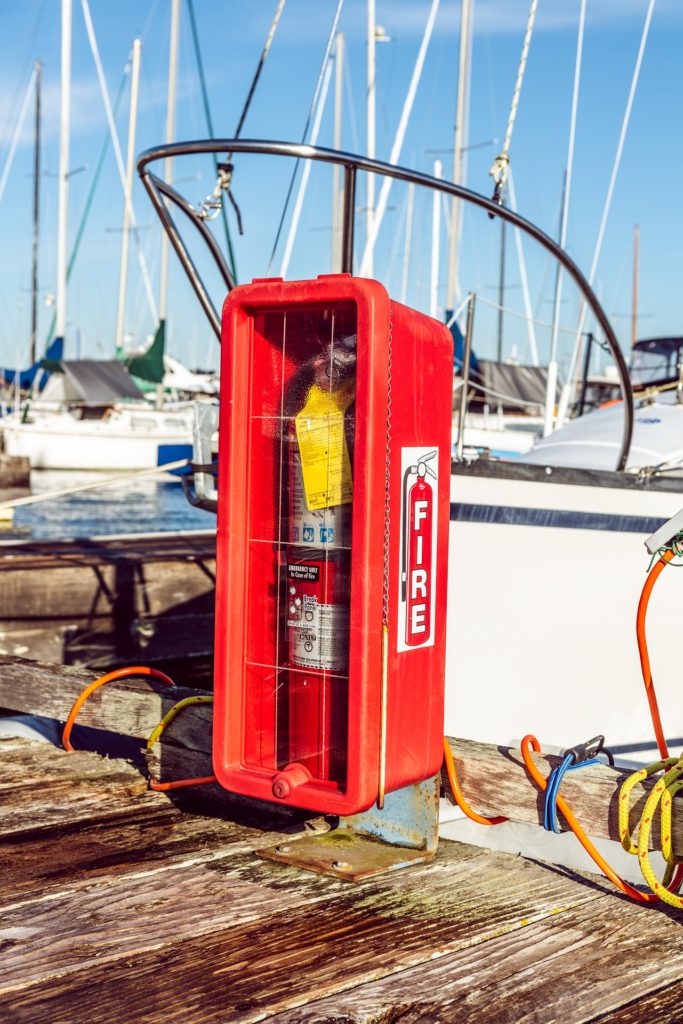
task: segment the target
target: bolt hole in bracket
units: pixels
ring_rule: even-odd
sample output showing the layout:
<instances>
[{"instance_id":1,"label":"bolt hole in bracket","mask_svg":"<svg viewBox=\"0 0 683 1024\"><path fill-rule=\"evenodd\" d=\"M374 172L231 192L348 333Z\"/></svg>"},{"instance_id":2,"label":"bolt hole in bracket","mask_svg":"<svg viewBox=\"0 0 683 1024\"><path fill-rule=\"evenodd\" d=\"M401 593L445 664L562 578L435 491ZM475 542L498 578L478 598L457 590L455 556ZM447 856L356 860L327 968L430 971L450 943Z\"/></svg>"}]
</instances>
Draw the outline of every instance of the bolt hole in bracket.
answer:
<instances>
[{"instance_id":1,"label":"bolt hole in bracket","mask_svg":"<svg viewBox=\"0 0 683 1024\"><path fill-rule=\"evenodd\" d=\"M434 776L426 781L406 787L386 795L382 810L374 806L364 813L340 818L337 827L327 833L308 835L276 846L256 850L261 858L351 881L357 881L393 870L428 862L434 857L438 843L438 821L440 777Z\"/></svg>"}]
</instances>

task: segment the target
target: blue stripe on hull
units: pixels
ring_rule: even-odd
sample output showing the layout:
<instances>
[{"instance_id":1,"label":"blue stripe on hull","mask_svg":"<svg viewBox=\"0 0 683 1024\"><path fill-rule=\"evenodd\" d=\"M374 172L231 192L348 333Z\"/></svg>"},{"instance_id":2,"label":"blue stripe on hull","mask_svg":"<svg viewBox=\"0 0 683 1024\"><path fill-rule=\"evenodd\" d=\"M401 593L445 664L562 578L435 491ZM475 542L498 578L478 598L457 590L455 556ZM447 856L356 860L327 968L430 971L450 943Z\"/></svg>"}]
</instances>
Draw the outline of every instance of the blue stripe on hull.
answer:
<instances>
[{"instance_id":1,"label":"blue stripe on hull","mask_svg":"<svg viewBox=\"0 0 683 1024\"><path fill-rule=\"evenodd\" d=\"M667 521L663 518L536 508L458 503L450 503L450 521L499 524L509 525L605 531L623 533L651 534Z\"/></svg>"},{"instance_id":2,"label":"blue stripe on hull","mask_svg":"<svg viewBox=\"0 0 683 1024\"><path fill-rule=\"evenodd\" d=\"M192 460L193 451L192 445L184 443L167 443L158 445L157 460L157 466L161 466L184 459ZM171 475L180 476L188 472L188 468L181 468L169 471Z\"/></svg>"}]
</instances>

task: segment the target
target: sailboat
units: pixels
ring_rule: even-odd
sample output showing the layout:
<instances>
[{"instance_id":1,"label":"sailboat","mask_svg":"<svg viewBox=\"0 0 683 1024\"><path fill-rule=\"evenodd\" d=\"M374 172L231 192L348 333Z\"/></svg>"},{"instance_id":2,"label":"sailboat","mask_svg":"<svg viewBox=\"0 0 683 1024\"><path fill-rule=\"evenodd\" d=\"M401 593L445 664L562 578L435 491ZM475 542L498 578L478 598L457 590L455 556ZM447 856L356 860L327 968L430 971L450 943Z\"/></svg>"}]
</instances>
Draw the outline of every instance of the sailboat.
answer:
<instances>
[{"instance_id":1,"label":"sailboat","mask_svg":"<svg viewBox=\"0 0 683 1024\"><path fill-rule=\"evenodd\" d=\"M157 389L160 385L164 395L192 398L199 396L217 396L219 391L219 381L212 371L201 372L191 370L165 352L165 322L161 321L149 348L139 353L126 354L117 350L118 357L142 393L146 395L156 394Z\"/></svg>"},{"instance_id":2,"label":"sailboat","mask_svg":"<svg viewBox=\"0 0 683 1024\"><path fill-rule=\"evenodd\" d=\"M44 358L36 361L28 368L23 370L8 368L0 369L0 377L5 386L22 390L41 389L47 381L51 372L51 364L62 359L64 347L63 338L55 338L48 347Z\"/></svg>"},{"instance_id":3,"label":"sailboat","mask_svg":"<svg viewBox=\"0 0 683 1024\"><path fill-rule=\"evenodd\" d=\"M189 404L156 408L147 401L123 364L117 360L66 360L62 358L66 318L66 228L70 95L71 0L62 0L62 90L60 136L58 264L56 325L57 338L51 347L50 378L41 393L4 421L4 446L8 454L28 456L32 469L56 469L110 471L150 469L190 456L193 414ZM160 350L163 357L164 323L162 319L155 341L147 352L128 360L128 370L155 382L154 361ZM140 63L140 42L134 43L131 79L131 115L129 131L129 167L132 176L135 119ZM130 191L126 188L124 226L129 225ZM25 377L35 379L37 372L33 367ZM122 280L125 285L125 261L122 256ZM122 307L120 302L118 319L122 324ZM128 246L126 230L123 245Z\"/></svg>"}]
</instances>

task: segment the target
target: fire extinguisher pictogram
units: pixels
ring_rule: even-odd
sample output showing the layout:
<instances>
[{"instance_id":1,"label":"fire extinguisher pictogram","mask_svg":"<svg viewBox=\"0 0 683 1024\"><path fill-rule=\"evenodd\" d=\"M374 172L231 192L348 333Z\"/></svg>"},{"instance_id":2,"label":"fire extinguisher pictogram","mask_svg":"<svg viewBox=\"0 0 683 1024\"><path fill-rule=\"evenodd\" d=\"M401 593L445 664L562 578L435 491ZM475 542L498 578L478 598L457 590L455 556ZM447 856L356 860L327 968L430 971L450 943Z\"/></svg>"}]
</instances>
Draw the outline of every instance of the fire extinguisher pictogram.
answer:
<instances>
[{"instance_id":1,"label":"fire extinguisher pictogram","mask_svg":"<svg viewBox=\"0 0 683 1024\"><path fill-rule=\"evenodd\" d=\"M402 552L400 604L403 622L402 634L399 638L399 649L411 649L431 643L433 633L433 601L435 566L433 562L433 543L436 533L436 510L434 502L434 490L427 478L428 474L437 482L437 473L429 463L438 456L438 449L423 452L414 462L404 467L402 485Z\"/></svg>"}]
</instances>

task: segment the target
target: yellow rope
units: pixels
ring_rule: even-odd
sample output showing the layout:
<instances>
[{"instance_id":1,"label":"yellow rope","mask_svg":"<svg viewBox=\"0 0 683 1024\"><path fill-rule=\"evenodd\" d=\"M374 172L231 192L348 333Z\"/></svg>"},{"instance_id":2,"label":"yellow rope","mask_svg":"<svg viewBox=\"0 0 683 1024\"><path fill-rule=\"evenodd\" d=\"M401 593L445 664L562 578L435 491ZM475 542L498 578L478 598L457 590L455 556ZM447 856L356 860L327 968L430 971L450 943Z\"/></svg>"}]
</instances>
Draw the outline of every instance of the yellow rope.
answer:
<instances>
[{"instance_id":1,"label":"yellow rope","mask_svg":"<svg viewBox=\"0 0 683 1024\"><path fill-rule=\"evenodd\" d=\"M674 797L683 787L683 762L683 758L669 758L657 762L634 773L621 786L619 798L619 835L622 846L628 852L637 856L641 872L651 890L662 900L679 909L683 908L683 897L668 890L676 865L683 863L683 859L674 855L672 843L672 814ZM638 843L634 844L629 824L630 793L636 784L660 772L664 772L647 799L638 827ZM650 859L649 845L653 821L657 808L661 802L661 850L667 865L662 882L658 880Z\"/></svg>"},{"instance_id":2,"label":"yellow rope","mask_svg":"<svg viewBox=\"0 0 683 1024\"><path fill-rule=\"evenodd\" d=\"M205 695L198 695L183 699L174 705L166 714L154 729L147 740L147 748L151 749L161 736L167 727L175 718L181 710L190 705L213 703L213 696Z\"/></svg>"}]
</instances>

